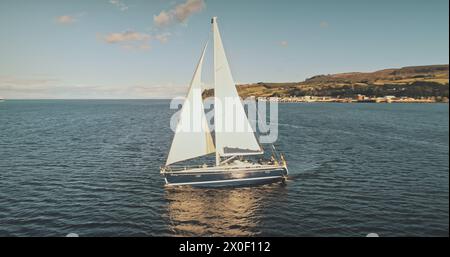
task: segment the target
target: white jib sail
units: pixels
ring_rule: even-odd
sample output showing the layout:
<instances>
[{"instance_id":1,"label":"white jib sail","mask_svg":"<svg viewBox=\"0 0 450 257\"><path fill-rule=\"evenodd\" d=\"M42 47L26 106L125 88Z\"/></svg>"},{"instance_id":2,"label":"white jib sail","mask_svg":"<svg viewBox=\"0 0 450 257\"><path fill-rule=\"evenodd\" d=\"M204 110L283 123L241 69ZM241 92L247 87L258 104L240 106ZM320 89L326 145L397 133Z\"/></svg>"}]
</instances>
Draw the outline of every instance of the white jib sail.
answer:
<instances>
[{"instance_id":1,"label":"white jib sail","mask_svg":"<svg viewBox=\"0 0 450 257\"><path fill-rule=\"evenodd\" d=\"M206 43L192 80L190 86L187 96L180 112L180 116L167 160L166 165L185 160L209 154L215 152L215 148L205 115L202 96L201 79L203 61L207 45Z\"/></svg>"},{"instance_id":2,"label":"white jib sail","mask_svg":"<svg viewBox=\"0 0 450 257\"><path fill-rule=\"evenodd\" d=\"M226 56L218 27L216 16L212 20L214 39L214 66L215 114L214 118L215 124L216 151L219 156L244 155L259 154L263 152L257 140L246 115L234 83Z\"/></svg>"}]
</instances>

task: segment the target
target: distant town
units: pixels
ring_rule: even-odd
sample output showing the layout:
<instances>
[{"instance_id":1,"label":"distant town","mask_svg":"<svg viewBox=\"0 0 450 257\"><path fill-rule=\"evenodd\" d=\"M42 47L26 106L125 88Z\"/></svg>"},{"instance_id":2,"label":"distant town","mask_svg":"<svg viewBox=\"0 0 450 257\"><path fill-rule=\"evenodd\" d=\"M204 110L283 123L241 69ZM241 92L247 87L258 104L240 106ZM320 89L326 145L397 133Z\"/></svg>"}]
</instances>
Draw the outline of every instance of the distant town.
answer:
<instances>
[{"instance_id":1,"label":"distant town","mask_svg":"<svg viewBox=\"0 0 450 257\"><path fill-rule=\"evenodd\" d=\"M297 97L293 96L289 97L273 97L263 98L259 97L258 100L263 101L274 101L286 103L293 103L306 102L304 103L313 102L324 102L347 103L448 103L449 99L446 97L420 97L422 98L402 97L388 96L380 97L371 97L359 94L354 97L345 97L317 96L305 96Z\"/></svg>"}]
</instances>

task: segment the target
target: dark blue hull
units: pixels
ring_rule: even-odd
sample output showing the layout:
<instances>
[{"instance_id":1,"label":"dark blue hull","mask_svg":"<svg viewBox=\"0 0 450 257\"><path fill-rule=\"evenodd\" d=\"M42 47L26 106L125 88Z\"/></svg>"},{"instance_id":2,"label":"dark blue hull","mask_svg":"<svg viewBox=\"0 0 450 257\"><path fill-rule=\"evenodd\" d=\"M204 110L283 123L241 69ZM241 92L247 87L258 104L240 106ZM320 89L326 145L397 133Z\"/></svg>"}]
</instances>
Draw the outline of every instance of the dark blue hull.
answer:
<instances>
[{"instance_id":1,"label":"dark blue hull","mask_svg":"<svg viewBox=\"0 0 450 257\"><path fill-rule=\"evenodd\" d=\"M165 179L167 185L181 185L204 186L238 186L271 183L284 180L287 176L288 172L286 168L282 167L276 167L278 168L258 169L228 170L215 170L202 172L196 171L170 172L164 173Z\"/></svg>"}]
</instances>

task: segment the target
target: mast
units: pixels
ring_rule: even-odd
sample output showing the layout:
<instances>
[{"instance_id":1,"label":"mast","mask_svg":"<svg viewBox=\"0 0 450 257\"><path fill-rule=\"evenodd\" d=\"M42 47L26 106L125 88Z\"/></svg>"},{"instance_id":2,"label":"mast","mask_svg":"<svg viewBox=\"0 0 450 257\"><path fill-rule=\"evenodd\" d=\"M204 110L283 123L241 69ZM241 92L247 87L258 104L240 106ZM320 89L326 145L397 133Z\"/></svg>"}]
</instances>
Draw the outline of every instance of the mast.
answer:
<instances>
[{"instance_id":1,"label":"mast","mask_svg":"<svg viewBox=\"0 0 450 257\"><path fill-rule=\"evenodd\" d=\"M216 148L215 154L216 162L216 166L219 166L221 161L219 153ZM214 26L215 28L214 24L217 22L217 18L215 15L211 20L212 27L211 28L214 36L215 31ZM215 42L213 47L214 55L214 62L215 60L215 53L216 49L215 46ZM216 81L216 74L214 71L214 81ZM215 132L215 137L217 143L217 136ZM217 119L215 117L215 123ZM215 88L215 84L214 82L214 86ZM215 40L215 39L216 38L212 39Z\"/></svg>"}]
</instances>

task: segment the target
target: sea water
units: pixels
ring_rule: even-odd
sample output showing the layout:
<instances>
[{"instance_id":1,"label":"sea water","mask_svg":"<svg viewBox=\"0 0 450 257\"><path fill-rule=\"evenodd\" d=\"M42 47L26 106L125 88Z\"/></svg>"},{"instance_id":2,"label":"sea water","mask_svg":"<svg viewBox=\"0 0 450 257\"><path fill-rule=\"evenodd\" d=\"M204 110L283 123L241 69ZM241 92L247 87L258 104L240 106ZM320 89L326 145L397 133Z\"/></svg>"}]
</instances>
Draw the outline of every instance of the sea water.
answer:
<instances>
[{"instance_id":1,"label":"sea water","mask_svg":"<svg viewBox=\"0 0 450 257\"><path fill-rule=\"evenodd\" d=\"M159 166L164 164L173 135L169 127L170 118L174 111L169 109L169 100L8 100L0 104L0 236L63 236L72 233L82 236L358 236L375 233L381 236L449 236L449 104L354 104L320 103L279 104L279 112L277 149L285 153L291 175L286 183L239 188L201 189L188 187L168 188L164 186L164 180L159 174Z\"/></svg>"}]
</instances>

